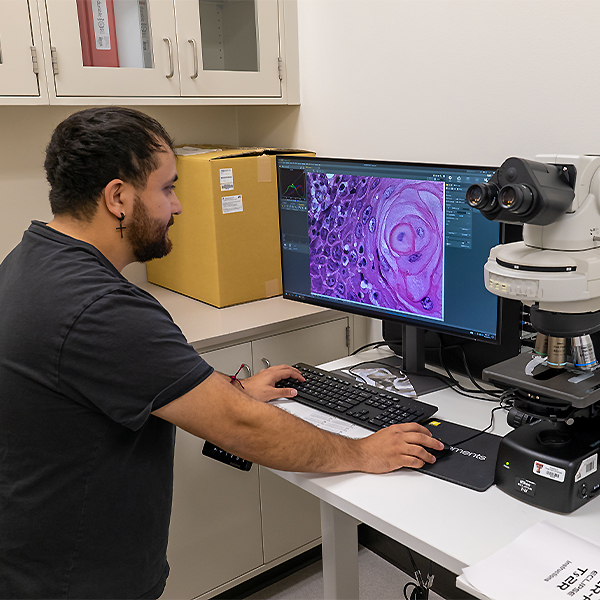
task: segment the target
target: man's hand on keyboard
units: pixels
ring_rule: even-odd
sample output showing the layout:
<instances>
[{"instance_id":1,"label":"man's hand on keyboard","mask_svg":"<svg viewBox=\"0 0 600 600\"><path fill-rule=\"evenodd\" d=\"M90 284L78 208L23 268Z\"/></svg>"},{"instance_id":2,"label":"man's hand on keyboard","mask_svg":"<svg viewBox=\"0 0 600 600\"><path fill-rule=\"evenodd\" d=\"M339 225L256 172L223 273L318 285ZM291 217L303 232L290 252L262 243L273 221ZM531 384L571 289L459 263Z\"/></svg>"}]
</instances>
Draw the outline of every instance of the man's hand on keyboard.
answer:
<instances>
[{"instance_id":1,"label":"man's hand on keyboard","mask_svg":"<svg viewBox=\"0 0 600 600\"><path fill-rule=\"evenodd\" d=\"M444 446L440 441L432 437L431 433L424 427L415 423L406 423L387 427L361 440L366 458L365 465L361 470L372 473L386 473L403 467L420 468L426 463L435 463L435 458L426 449L442 450Z\"/></svg>"},{"instance_id":2,"label":"man's hand on keyboard","mask_svg":"<svg viewBox=\"0 0 600 600\"><path fill-rule=\"evenodd\" d=\"M295 379L301 382L305 380L299 370L291 366L285 365L277 365L261 371L252 377L242 380L244 391L257 400L265 402L278 398L290 398L297 395L297 391L292 388L276 388L275 384L279 381L290 378Z\"/></svg>"}]
</instances>

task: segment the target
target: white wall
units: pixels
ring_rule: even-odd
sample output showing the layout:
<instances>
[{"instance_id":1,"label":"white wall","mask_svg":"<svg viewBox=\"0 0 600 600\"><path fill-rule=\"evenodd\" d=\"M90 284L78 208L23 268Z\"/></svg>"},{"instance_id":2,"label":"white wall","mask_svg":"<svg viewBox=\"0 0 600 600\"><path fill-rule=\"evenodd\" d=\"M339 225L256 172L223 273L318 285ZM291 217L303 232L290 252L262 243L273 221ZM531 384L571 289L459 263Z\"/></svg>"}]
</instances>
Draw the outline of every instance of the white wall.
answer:
<instances>
[{"instance_id":1,"label":"white wall","mask_svg":"<svg viewBox=\"0 0 600 600\"><path fill-rule=\"evenodd\" d=\"M510 155L532 157L539 153L600 153L600 87L600 3L596 0L298 0L299 26L301 107L247 107L240 110L240 143L263 143L312 149L324 156L497 165Z\"/></svg>"}]
</instances>

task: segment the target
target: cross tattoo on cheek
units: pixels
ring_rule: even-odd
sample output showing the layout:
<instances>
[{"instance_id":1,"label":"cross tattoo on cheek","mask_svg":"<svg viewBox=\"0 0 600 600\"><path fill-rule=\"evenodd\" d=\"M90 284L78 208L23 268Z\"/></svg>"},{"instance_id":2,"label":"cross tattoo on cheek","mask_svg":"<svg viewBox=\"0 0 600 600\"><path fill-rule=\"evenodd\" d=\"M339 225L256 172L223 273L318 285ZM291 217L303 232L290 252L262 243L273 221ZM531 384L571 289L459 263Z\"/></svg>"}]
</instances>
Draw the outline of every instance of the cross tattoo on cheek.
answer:
<instances>
[{"instance_id":1,"label":"cross tattoo on cheek","mask_svg":"<svg viewBox=\"0 0 600 600\"><path fill-rule=\"evenodd\" d=\"M123 237L123 230L127 228L124 225L123 227L123 222L125 218L125 216L122 212L121 215L121 216L116 218L118 219L120 223L118 227L115 228L115 229L120 231L121 236L121 240Z\"/></svg>"}]
</instances>

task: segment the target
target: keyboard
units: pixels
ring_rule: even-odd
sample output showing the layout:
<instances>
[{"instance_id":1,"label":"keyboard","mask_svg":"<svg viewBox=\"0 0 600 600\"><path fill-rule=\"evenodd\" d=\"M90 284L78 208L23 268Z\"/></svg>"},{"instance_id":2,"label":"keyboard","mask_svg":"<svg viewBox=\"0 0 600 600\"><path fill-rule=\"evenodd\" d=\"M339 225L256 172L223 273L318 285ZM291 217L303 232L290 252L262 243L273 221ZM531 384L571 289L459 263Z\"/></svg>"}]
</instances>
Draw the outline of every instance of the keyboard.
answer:
<instances>
[{"instance_id":1,"label":"keyboard","mask_svg":"<svg viewBox=\"0 0 600 600\"><path fill-rule=\"evenodd\" d=\"M298 393L293 399L298 402L362 427L375 431L394 424L425 421L438 411L438 407L387 390L356 381L350 377L338 375L301 362L293 366L300 371L306 381L302 382L292 378L277 381L276 387L297 389Z\"/></svg>"}]
</instances>

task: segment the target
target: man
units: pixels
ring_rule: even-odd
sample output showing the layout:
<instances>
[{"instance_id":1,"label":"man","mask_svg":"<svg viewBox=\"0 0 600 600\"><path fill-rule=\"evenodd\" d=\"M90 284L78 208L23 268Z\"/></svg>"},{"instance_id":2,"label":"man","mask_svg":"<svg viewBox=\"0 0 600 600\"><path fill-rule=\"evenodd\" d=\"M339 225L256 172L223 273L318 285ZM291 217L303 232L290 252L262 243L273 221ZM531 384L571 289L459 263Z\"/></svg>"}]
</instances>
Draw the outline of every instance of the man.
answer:
<instances>
[{"instance_id":1,"label":"man","mask_svg":"<svg viewBox=\"0 0 600 600\"><path fill-rule=\"evenodd\" d=\"M274 388L276 382L289 376L301 379L299 372L288 366L272 367L244 381L245 385L216 372L199 357L158 302L119 274L127 264L165 256L172 247L167 232L182 209L173 190L177 176L171 138L157 122L136 110L108 107L76 112L57 127L48 146L45 161L53 220L46 225L35 221L0 267L0 598L158 598L162 592L168 572L166 552L172 489L174 424L246 459L283 470L326 472L352 471L387 472L404 466L419 467L435 460L425 448L441 448L425 428L415 424L390 427L363 440L349 440L320 430L266 403L273 398L294 395L295 390Z\"/></svg>"}]
</instances>

